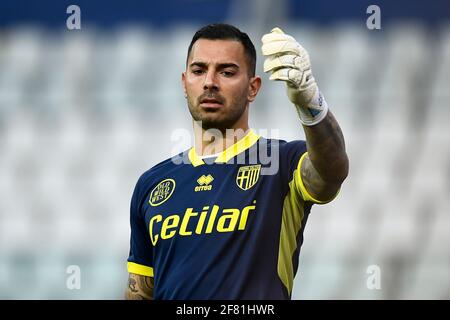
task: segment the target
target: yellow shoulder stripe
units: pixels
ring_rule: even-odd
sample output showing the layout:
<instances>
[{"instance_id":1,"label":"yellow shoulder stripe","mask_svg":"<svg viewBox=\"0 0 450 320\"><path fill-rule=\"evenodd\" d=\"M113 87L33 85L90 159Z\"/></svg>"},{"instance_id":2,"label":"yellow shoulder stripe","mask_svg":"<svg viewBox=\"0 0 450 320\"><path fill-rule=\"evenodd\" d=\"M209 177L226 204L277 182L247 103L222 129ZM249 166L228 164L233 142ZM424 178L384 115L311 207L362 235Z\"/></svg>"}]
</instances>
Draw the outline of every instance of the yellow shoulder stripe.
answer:
<instances>
[{"instance_id":1,"label":"yellow shoulder stripe","mask_svg":"<svg viewBox=\"0 0 450 320\"><path fill-rule=\"evenodd\" d=\"M128 272L131 273L145 276L154 277L154 272L152 267L150 267L142 265L132 262L128 262L127 265Z\"/></svg>"},{"instance_id":2,"label":"yellow shoulder stripe","mask_svg":"<svg viewBox=\"0 0 450 320\"><path fill-rule=\"evenodd\" d=\"M333 200L339 194L339 190L331 199L324 201L319 200L314 198L307 190L303 182L301 172L302 163L305 157L307 156L308 152L305 152L301 157L298 163L297 169L295 170L294 174L294 178L295 184L297 188L300 192L302 196L305 201L309 201L318 204L325 204Z\"/></svg>"}]
</instances>

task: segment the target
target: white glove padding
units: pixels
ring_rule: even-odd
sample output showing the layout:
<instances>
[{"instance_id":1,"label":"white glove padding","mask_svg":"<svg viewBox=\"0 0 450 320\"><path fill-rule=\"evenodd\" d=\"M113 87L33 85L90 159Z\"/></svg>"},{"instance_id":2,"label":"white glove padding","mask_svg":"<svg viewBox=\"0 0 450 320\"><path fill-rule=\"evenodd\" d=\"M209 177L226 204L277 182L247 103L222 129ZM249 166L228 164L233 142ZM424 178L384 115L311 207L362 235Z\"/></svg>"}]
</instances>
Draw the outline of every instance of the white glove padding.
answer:
<instances>
[{"instance_id":1,"label":"white glove padding","mask_svg":"<svg viewBox=\"0 0 450 320\"><path fill-rule=\"evenodd\" d=\"M311 65L308 53L292 36L286 34L279 28L273 28L271 33L265 34L262 38L262 52L266 59L264 63L264 72L271 72L270 80L274 80L285 81L287 85L287 92L289 99L296 105L302 124L311 126L318 123L326 116L328 107L324 99L319 90L311 70Z\"/></svg>"}]
</instances>

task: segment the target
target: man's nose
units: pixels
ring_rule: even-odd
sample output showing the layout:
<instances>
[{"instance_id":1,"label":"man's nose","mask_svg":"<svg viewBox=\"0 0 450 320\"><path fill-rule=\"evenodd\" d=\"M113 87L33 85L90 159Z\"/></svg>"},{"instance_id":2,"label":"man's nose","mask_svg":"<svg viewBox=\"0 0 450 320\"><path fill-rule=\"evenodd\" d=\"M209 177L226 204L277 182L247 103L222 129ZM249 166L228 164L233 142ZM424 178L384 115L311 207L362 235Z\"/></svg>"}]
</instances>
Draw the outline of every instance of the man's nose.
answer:
<instances>
[{"instance_id":1,"label":"man's nose","mask_svg":"<svg viewBox=\"0 0 450 320\"><path fill-rule=\"evenodd\" d=\"M215 72L211 71L208 71L206 74L204 82L204 90L218 90L219 88L216 77Z\"/></svg>"}]
</instances>

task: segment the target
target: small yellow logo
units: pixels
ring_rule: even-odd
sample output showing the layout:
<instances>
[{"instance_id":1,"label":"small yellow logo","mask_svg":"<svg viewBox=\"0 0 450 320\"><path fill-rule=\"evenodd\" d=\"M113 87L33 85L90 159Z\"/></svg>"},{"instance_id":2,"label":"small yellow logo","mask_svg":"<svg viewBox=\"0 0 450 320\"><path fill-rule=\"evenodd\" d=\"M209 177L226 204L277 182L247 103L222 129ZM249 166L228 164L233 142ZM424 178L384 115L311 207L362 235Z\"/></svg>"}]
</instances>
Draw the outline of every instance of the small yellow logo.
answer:
<instances>
[{"instance_id":1,"label":"small yellow logo","mask_svg":"<svg viewBox=\"0 0 450 320\"><path fill-rule=\"evenodd\" d=\"M150 205L154 206L158 206L160 205L169 199L173 193L175 189L176 184L174 180L172 179L166 179L157 184L158 185L151 191L150 195L149 200Z\"/></svg>"},{"instance_id":2,"label":"small yellow logo","mask_svg":"<svg viewBox=\"0 0 450 320\"><path fill-rule=\"evenodd\" d=\"M210 185L211 183L214 179L212 175L210 174L206 175L208 176L202 175L198 180L197 178L197 183L200 185L195 187L195 192L202 191L207 191L212 190L212 185Z\"/></svg>"},{"instance_id":3,"label":"small yellow logo","mask_svg":"<svg viewBox=\"0 0 450 320\"><path fill-rule=\"evenodd\" d=\"M236 182L239 188L240 188L245 191L249 189L254 186L257 182L259 178L261 165L253 165L249 166L246 166L240 167L238 173L237 172Z\"/></svg>"}]
</instances>

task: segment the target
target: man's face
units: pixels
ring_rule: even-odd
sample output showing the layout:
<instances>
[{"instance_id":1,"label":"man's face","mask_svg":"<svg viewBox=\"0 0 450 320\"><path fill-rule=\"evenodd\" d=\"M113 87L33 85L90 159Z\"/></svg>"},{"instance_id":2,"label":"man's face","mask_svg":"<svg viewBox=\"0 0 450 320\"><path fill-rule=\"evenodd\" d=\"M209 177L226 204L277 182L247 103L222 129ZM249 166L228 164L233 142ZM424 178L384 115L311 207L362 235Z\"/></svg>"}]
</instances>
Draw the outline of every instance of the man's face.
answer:
<instances>
[{"instance_id":1,"label":"man's face","mask_svg":"<svg viewBox=\"0 0 450 320\"><path fill-rule=\"evenodd\" d=\"M261 84L259 77L249 77L249 63L245 54L243 45L239 41L227 40L217 40L199 39L194 44L188 58L186 71L182 76L183 85L190 112L195 121L201 121L204 129L216 128L222 130L233 127L247 109L249 102L254 100Z\"/></svg>"}]
</instances>

